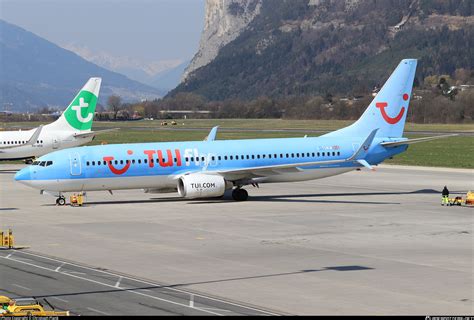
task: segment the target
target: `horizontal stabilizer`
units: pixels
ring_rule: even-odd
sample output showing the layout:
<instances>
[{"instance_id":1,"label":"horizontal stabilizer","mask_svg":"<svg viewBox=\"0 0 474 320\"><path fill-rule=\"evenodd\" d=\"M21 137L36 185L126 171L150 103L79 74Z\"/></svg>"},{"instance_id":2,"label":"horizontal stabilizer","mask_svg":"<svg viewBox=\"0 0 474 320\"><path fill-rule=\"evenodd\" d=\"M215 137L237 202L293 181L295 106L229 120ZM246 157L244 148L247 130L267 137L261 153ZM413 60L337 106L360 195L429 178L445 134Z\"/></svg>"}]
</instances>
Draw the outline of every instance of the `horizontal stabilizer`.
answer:
<instances>
[{"instance_id":1,"label":"horizontal stabilizer","mask_svg":"<svg viewBox=\"0 0 474 320\"><path fill-rule=\"evenodd\" d=\"M416 143L429 141L444 138L458 136L458 134L450 134L446 135L443 135L428 137L412 139L408 139L390 142L385 142L381 143L382 146L387 147L394 147L403 145L407 145Z\"/></svg>"}]
</instances>

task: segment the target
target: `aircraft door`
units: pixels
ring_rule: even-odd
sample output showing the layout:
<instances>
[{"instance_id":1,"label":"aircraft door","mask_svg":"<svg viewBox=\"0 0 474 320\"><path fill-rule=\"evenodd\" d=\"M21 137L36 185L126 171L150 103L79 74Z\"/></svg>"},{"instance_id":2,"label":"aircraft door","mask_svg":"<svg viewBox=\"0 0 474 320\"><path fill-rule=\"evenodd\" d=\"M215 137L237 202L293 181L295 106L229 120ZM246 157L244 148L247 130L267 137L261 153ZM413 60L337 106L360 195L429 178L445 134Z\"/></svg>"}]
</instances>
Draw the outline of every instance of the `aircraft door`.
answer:
<instances>
[{"instance_id":1,"label":"aircraft door","mask_svg":"<svg viewBox=\"0 0 474 320\"><path fill-rule=\"evenodd\" d=\"M54 137L53 138L52 145L53 149L58 149L60 146L60 142L58 138Z\"/></svg>"},{"instance_id":2,"label":"aircraft door","mask_svg":"<svg viewBox=\"0 0 474 320\"><path fill-rule=\"evenodd\" d=\"M70 159L70 170L71 176L77 176L81 175L81 162L80 155L77 153L72 153L69 155Z\"/></svg>"}]
</instances>

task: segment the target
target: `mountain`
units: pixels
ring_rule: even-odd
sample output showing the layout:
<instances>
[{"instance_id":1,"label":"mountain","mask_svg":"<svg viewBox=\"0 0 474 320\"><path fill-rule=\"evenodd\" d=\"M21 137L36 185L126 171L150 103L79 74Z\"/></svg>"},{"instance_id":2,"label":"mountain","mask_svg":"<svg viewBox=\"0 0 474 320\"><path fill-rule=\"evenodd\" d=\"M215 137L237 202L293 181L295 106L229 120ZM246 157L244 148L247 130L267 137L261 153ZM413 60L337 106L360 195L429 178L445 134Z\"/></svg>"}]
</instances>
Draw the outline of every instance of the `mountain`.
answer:
<instances>
[{"instance_id":1,"label":"mountain","mask_svg":"<svg viewBox=\"0 0 474 320\"><path fill-rule=\"evenodd\" d=\"M97 76L103 78L99 102L105 105L107 97L113 94L121 96L124 101L132 101L159 98L161 95L159 90L130 79L118 73L110 71L85 60L71 51L66 50L34 34L0 19L0 57L1 63L0 68L1 72L0 85L0 109L9 104L9 111L27 111L42 106L66 106L78 91L90 77Z\"/></svg>"},{"instance_id":2,"label":"mountain","mask_svg":"<svg viewBox=\"0 0 474 320\"><path fill-rule=\"evenodd\" d=\"M426 76L467 72L472 75L474 59L474 21L472 0L290 0L207 0L205 28L202 33L200 49L192 61L186 77L179 86L167 95L171 97L181 92L189 92L204 96L209 100L223 100L233 98L248 100L261 96L276 97L298 95L356 94L370 91L373 87L385 81L387 74L404 58L418 58L417 82L423 81Z\"/></svg>"},{"instance_id":3,"label":"mountain","mask_svg":"<svg viewBox=\"0 0 474 320\"><path fill-rule=\"evenodd\" d=\"M165 93L174 88L178 85L185 68L190 62L181 59L174 59L150 61L145 61L136 58L125 56L119 56L100 50L94 50L82 45L70 43L62 46L66 49L74 52L86 60L104 68L127 76L131 79L156 88L160 90L160 92ZM176 73L179 73L177 80L174 80ZM168 77L174 78L169 80Z\"/></svg>"},{"instance_id":4,"label":"mountain","mask_svg":"<svg viewBox=\"0 0 474 320\"><path fill-rule=\"evenodd\" d=\"M146 83L149 85L159 89L161 91L166 93L178 86L180 83L186 68L189 65L190 61L186 61L175 67L161 72L148 79Z\"/></svg>"}]
</instances>

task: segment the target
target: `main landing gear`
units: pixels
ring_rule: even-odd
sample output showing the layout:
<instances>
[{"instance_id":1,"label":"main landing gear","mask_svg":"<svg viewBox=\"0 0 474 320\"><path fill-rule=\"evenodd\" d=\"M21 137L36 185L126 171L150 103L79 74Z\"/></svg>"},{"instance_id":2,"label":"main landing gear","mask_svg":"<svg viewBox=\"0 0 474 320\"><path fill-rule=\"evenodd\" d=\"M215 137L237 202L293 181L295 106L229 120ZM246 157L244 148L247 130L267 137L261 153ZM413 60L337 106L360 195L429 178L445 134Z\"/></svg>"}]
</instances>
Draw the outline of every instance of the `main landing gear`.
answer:
<instances>
[{"instance_id":1,"label":"main landing gear","mask_svg":"<svg viewBox=\"0 0 474 320\"><path fill-rule=\"evenodd\" d=\"M56 205L63 206L66 204L66 200L64 196L62 195L60 195L56 200Z\"/></svg>"},{"instance_id":2,"label":"main landing gear","mask_svg":"<svg viewBox=\"0 0 474 320\"><path fill-rule=\"evenodd\" d=\"M237 188L232 191L232 198L236 201L246 201L248 198L248 192L244 189L241 188Z\"/></svg>"}]
</instances>

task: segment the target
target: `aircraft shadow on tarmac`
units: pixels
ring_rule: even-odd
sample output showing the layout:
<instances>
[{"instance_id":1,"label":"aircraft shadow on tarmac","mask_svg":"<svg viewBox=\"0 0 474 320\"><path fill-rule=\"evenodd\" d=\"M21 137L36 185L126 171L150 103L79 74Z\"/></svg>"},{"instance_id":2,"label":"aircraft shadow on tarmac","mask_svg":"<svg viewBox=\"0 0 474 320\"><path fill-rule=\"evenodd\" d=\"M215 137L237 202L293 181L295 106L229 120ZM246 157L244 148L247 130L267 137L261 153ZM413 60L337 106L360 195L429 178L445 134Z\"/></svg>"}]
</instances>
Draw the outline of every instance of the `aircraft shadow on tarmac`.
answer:
<instances>
[{"instance_id":1,"label":"aircraft shadow on tarmac","mask_svg":"<svg viewBox=\"0 0 474 320\"><path fill-rule=\"evenodd\" d=\"M297 194L275 195L251 196L248 201L273 202L286 202L315 203L330 203L353 204L370 204L377 205L386 204L386 205L401 204L398 202L361 201L341 200L331 200L321 199L319 198L334 197L339 197L343 198L352 197L387 195L402 195L425 194L437 194L441 195L441 192L433 189L419 189L421 190L409 191L366 192L344 193L331 193L309 194ZM239 202L232 201L230 196L227 194L223 197L211 199L195 200L185 199L177 197L155 198L139 200L97 201L86 202L86 206L95 205L137 204L144 203L185 202L189 204L200 204L223 203L235 204ZM465 191L453 191L451 193L462 193ZM45 204L41 206L56 206L53 204Z\"/></svg>"},{"instance_id":2,"label":"aircraft shadow on tarmac","mask_svg":"<svg viewBox=\"0 0 474 320\"><path fill-rule=\"evenodd\" d=\"M339 197L344 198L356 196L366 196L389 195L399 195L422 194L441 194L441 191L437 191L433 189L421 189L416 191L400 192L393 191L389 192L368 192L346 193L333 193L311 194L299 194L277 195L253 196L249 197L250 201L284 202L319 203L331 203L354 204L374 204L378 205L383 204L401 204L398 202L388 202L366 201L335 200L329 200L321 199L318 198L332 197ZM227 202L227 200L222 198L214 201L195 201L190 203L198 204L202 204L220 202ZM319 199L310 199L312 198L317 198ZM456 194L456 191L452 192Z\"/></svg>"},{"instance_id":3,"label":"aircraft shadow on tarmac","mask_svg":"<svg viewBox=\"0 0 474 320\"><path fill-rule=\"evenodd\" d=\"M150 285L133 287L127 286L127 288L117 288L105 290L84 291L78 292L60 293L45 295L35 295L35 298L66 297L82 295L111 293L120 292L125 290L130 291L151 290L156 289L177 288L195 285L236 281L266 278L273 277L278 277L292 275L304 274L327 271L338 271L342 272L351 271L365 271L374 270L375 268L365 266L353 265L348 265L346 266L336 266L324 267L320 269L309 269L292 272L288 272L269 274L241 277L221 279L193 282L164 285ZM168 291L167 294L171 294Z\"/></svg>"}]
</instances>

